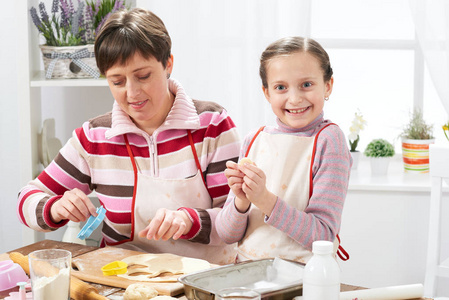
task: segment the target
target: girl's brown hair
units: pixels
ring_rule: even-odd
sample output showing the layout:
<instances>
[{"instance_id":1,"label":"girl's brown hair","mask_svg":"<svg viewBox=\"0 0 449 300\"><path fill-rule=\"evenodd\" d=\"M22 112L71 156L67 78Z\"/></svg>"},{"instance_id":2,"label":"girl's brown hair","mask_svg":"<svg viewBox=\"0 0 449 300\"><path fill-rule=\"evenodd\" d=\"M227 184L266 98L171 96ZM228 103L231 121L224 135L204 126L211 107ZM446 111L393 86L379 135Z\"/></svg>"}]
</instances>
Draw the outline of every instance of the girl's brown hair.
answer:
<instances>
[{"instance_id":1,"label":"girl's brown hair","mask_svg":"<svg viewBox=\"0 0 449 300\"><path fill-rule=\"evenodd\" d=\"M102 74L117 63L124 65L137 51L146 59L153 57L163 64L164 68L171 54L171 39L163 22L159 17L150 11L140 8L135 8L129 11L124 10L114 13L107 19L95 41L95 55L98 68Z\"/></svg>"},{"instance_id":2,"label":"girl's brown hair","mask_svg":"<svg viewBox=\"0 0 449 300\"><path fill-rule=\"evenodd\" d=\"M333 74L328 54L320 44L311 38L295 37L287 37L278 40L270 44L261 55L260 62L259 73L264 87L268 88L266 71L268 62L273 58L282 55L288 55L297 52L307 52L317 58L323 71L324 83L330 80Z\"/></svg>"}]
</instances>

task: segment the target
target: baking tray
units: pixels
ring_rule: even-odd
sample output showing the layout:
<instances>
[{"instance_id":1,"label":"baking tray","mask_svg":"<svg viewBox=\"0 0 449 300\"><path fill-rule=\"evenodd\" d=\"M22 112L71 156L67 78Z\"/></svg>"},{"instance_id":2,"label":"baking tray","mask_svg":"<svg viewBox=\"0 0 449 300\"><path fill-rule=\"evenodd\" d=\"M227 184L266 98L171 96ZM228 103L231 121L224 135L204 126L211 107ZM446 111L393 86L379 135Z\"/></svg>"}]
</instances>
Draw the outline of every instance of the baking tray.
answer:
<instances>
[{"instance_id":1,"label":"baking tray","mask_svg":"<svg viewBox=\"0 0 449 300\"><path fill-rule=\"evenodd\" d=\"M293 297L302 295L302 282L304 265L297 262L275 258L249 261L228 265L184 275L177 279L184 285L185 296L190 300L214 300L216 294L220 289L232 287L244 287L253 289L259 292L263 300L280 300L287 299L291 300Z\"/></svg>"}]
</instances>

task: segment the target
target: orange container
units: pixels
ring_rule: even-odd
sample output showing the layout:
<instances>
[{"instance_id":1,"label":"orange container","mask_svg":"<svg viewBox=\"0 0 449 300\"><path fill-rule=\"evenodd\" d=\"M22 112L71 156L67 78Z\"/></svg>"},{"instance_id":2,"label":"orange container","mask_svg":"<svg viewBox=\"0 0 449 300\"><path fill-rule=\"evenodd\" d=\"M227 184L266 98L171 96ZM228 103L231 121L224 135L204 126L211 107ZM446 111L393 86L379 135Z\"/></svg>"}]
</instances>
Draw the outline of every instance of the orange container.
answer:
<instances>
[{"instance_id":1,"label":"orange container","mask_svg":"<svg viewBox=\"0 0 449 300\"><path fill-rule=\"evenodd\" d=\"M402 138L402 153L403 157L404 169L406 172L410 172L425 173L429 172L429 145L434 143L435 139L425 140L416 140L406 139Z\"/></svg>"}]
</instances>

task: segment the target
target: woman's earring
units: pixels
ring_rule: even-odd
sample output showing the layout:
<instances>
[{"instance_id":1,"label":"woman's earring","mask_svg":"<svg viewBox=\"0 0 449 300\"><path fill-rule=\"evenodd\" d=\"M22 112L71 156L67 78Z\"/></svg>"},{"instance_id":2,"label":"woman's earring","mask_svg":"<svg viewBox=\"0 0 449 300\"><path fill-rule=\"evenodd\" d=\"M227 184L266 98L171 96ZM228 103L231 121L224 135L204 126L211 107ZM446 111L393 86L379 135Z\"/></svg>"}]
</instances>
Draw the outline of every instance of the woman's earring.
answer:
<instances>
[{"instance_id":1,"label":"woman's earring","mask_svg":"<svg viewBox=\"0 0 449 300\"><path fill-rule=\"evenodd\" d=\"M167 75L167 79L169 79L171 75L169 72Z\"/></svg>"},{"instance_id":2,"label":"woman's earring","mask_svg":"<svg viewBox=\"0 0 449 300\"><path fill-rule=\"evenodd\" d=\"M329 97L325 97L324 100L327 101L329 100Z\"/></svg>"}]
</instances>

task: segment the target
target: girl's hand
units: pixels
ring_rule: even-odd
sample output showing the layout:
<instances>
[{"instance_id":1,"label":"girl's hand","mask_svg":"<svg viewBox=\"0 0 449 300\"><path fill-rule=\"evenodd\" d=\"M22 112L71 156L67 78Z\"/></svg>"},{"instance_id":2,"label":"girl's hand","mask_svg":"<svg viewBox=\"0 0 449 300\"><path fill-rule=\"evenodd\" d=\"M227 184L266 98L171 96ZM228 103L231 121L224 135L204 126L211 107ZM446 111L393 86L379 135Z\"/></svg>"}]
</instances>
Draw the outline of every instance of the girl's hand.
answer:
<instances>
[{"instance_id":1,"label":"girl's hand","mask_svg":"<svg viewBox=\"0 0 449 300\"><path fill-rule=\"evenodd\" d=\"M239 170L239 165L232 161L227 161L226 166L227 168L224 173L228 180L228 184L232 191L236 197L235 201L235 205L238 211L243 212L247 211L251 203L247 198L246 195L242 189L243 182L243 178L244 174Z\"/></svg>"},{"instance_id":2,"label":"girl's hand","mask_svg":"<svg viewBox=\"0 0 449 300\"><path fill-rule=\"evenodd\" d=\"M72 221L77 222L85 221L90 215L97 216L96 209L86 194L78 189L76 188L70 191L66 191L63 196L52 205L50 211L51 218L53 222L58 223L63 220L68 220Z\"/></svg>"},{"instance_id":3,"label":"girl's hand","mask_svg":"<svg viewBox=\"0 0 449 300\"><path fill-rule=\"evenodd\" d=\"M190 230L193 224L186 212L182 211L173 211L165 208L161 208L157 210L154 218L150 222L148 226L143 230L139 232L139 237L145 237L150 240L152 239L157 240L161 239L165 241L171 238L175 240L179 239L180 236L187 234Z\"/></svg>"},{"instance_id":4,"label":"girl's hand","mask_svg":"<svg viewBox=\"0 0 449 300\"><path fill-rule=\"evenodd\" d=\"M244 174L242 187L242 191L245 193L246 197L249 201L255 205L263 212L269 217L275 205L276 201L276 195L270 192L266 187L266 176L264 172L254 164L249 164L247 163L239 167L241 171Z\"/></svg>"}]
</instances>

